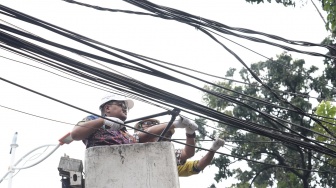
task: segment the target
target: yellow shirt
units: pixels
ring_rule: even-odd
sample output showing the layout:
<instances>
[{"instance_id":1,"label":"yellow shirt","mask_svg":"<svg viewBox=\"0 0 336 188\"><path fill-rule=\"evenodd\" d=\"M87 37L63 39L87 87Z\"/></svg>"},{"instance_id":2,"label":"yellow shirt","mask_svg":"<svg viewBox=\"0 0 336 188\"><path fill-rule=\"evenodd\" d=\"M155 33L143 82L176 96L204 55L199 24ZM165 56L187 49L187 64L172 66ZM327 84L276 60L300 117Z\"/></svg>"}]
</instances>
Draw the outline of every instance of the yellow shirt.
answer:
<instances>
[{"instance_id":1,"label":"yellow shirt","mask_svg":"<svg viewBox=\"0 0 336 188\"><path fill-rule=\"evenodd\" d=\"M200 173L199 172L197 169L197 165L199 161L197 160L194 161L185 161L187 162L182 165L179 165L177 166L178 170L178 175L182 177L185 177L190 176L196 174Z\"/></svg>"}]
</instances>

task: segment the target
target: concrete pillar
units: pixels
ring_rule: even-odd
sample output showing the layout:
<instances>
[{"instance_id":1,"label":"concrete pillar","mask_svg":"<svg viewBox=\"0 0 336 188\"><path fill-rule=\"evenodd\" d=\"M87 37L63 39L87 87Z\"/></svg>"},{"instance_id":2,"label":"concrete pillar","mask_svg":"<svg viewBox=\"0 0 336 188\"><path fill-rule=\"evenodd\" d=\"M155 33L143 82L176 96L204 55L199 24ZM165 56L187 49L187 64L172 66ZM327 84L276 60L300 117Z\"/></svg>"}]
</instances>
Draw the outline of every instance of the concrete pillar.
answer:
<instances>
[{"instance_id":1,"label":"concrete pillar","mask_svg":"<svg viewBox=\"0 0 336 188\"><path fill-rule=\"evenodd\" d=\"M102 146L87 148L85 156L85 188L129 188L133 187L140 188L179 188L179 184L175 154L173 144L169 142L157 142L155 143L147 143L107 146Z\"/></svg>"}]
</instances>

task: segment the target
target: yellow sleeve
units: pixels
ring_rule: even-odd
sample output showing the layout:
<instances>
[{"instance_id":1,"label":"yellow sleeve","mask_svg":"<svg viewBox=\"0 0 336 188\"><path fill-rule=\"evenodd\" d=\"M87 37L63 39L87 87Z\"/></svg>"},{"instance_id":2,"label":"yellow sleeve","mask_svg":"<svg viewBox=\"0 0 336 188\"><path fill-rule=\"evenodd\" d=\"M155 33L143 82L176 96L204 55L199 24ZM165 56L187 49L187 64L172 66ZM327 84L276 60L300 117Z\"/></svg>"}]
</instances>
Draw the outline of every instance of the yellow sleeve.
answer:
<instances>
[{"instance_id":1,"label":"yellow sleeve","mask_svg":"<svg viewBox=\"0 0 336 188\"><path fill-rule=\"evenodd\" d=\"M181 177L185 177L190 176L196 174L200 173L193 170L193 166L197 166L198 162L198 160L194 161L188 161L182 165L179 165L177 166L178 170L178 175Z\"/></svg>"}]
</instances>

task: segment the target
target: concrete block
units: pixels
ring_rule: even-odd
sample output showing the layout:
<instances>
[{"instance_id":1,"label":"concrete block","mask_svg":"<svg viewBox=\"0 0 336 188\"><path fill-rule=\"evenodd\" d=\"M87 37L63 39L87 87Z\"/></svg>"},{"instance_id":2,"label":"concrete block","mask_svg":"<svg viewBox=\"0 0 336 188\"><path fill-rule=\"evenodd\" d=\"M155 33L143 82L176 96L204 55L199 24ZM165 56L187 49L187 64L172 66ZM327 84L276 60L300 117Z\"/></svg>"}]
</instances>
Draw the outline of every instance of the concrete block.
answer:
<instances>
[{"instance_id":1,"label":"concrete block","mask_svg":"<svg viewBox=\"0 0 336 188\"><path fill-rule=\"evenodd\" d=\"M112 146L102 146L87 148L85 155L85 188L109 188L113 187L120 188L129 188L133 187L142 188L179 188L179 183L176 163L176 159L173 144L169 142L158 142L154 143L129 144Z\"/></svg>"}]
</instances>

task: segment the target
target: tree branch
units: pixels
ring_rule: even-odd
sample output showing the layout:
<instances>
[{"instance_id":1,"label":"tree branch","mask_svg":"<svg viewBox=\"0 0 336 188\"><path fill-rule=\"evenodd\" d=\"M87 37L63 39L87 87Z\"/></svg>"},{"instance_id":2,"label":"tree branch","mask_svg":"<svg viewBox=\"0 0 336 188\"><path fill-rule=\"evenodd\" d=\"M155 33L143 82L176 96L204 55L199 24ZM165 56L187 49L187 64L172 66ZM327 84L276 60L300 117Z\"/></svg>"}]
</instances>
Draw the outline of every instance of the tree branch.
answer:
<instances>
[{"instance_id":1,"label":"tree branch","mask_svg":"<svg viewBox=\"0 0 336 188\"><path fill-rule=\"evenodd\" d=\"M279 165L281 165L289 167L289 165L285 163L285 159L280 155L276 153L270 152L266 152L268 151L262 152L261 151L256 153L265 153L270 155L275 156L275 158L279 163ZM303 175L293 169L289 168L287 169L296 175L300 178L302 179L303 177Z\"/></svg>"},{"instance_id":2,"label":"tree branch","mask_svg":"<svg viewBox=\"0 0 336 188\"><path fill-rule=\"evenodd\" d=\"M261 173L262 172L269 169L275 167L273 166L265 166L265 167L258 172L257 172L255 176L252 180L249 187L251 188L254 181Z\"/></svg>"},{"instance_id":3,"label":"tree branch","mask_svg":"<svg viewBox=\"0 0 336 188\"><path fill-rule=\"evenodd\" d=\"M307 169L310 170L312 169L312 153L310 149L307 153L308 153L307 159L308 163ZM311 173L310 171L305 171L303 172L304 176L305 177L309 177Z\"/></svg>"},{"instance_id":4,"label":"tree branch","mask_svg":"<svg viewBox=\"0 0 336 188\"><path fill-rule=\"evenodd\" d=\"M300 155L301 159L302 168L305 168L306 166L305 162L304 161L304 155L301 149L299 148L301 147L297 147L298 151Z\"/></svg>"}]
</instances>

